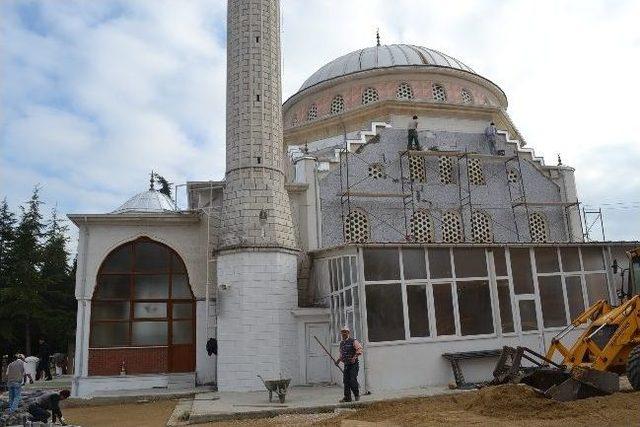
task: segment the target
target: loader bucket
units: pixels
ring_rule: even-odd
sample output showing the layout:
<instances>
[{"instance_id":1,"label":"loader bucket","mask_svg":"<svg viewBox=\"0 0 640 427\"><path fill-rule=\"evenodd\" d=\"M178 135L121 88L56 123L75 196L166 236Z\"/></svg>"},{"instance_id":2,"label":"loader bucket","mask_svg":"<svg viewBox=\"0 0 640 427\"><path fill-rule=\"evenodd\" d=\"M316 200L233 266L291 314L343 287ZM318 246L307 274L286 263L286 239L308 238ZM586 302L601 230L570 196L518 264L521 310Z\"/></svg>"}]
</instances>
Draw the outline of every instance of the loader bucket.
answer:
<instances>
[{"instance_id":1,"label":"loader bucket","mask_svg":"<svg viewBox=\"0 0 640 427\"><path fill-rule=\"evenodd\" d=\"M598 371L578 366L571 369L553 362L532 350L525 347L504 347L503 352L494 371L494 379L491 384L518 383L527 384L547 397L560 401L566 401L610 394L619 390L619 377L616 373ZM531 362L531 366L522 366L523 359Z\"/></svg>"}]
</instances>

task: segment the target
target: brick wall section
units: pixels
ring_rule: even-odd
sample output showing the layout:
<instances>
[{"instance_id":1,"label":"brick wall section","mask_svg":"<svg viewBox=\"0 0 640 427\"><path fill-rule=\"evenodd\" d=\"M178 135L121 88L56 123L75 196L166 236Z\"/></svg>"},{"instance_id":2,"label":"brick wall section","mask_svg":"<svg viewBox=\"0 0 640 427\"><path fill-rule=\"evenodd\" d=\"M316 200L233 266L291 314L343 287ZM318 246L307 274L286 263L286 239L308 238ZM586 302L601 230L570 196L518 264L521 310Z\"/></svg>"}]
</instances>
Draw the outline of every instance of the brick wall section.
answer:
<instances>
[{"instance_id":1,"label":"brick wall section","mask_svg":"<svg viewBox=\"0 0 640 427\"><path fill-rule=\"evenodd\" d=\"M140 374L163 373L168 372L168 349L165 347L153 347L149 348L127 348L105 349L90 349L88 365L89 369L89 375L119 375L121 370L121 364L125 360L126 372L130 375Z\"/></svg>"}]
</instances>

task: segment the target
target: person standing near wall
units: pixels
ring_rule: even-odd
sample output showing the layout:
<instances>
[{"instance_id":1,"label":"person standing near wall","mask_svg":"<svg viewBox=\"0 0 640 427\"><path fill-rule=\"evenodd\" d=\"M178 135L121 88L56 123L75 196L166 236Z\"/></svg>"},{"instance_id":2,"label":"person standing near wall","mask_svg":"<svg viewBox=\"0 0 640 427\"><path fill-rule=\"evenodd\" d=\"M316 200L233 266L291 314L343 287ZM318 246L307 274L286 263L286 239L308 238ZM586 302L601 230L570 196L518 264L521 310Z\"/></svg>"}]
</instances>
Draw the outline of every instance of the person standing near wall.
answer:
<instances>
[{"instance_id":1,"label":"person standing near wall","mask_svg":"<svg viewBox=\"0 0 640 427\"><path fill-rule=\"evenodd\" d=\"M359 391L359 385L357 379L359 368L359 364L358 357L363 354L363 348L360 342L351 337L349 327L343 326L341 330L340 355L335 363L337 367L341 361L344 365L343 373L344 397L340 402L352 402L351 395L353 391L354 401L358 401L360 396Z\"/></svg>"},{"instance_id":2,"label":"person standing near wall","mask_svg":"<svg viewBox=\"0 0 640 427\"><path fill-rule=\"evenodd\" d=\"M52 380L50 369L50 349L44 338L45 337L39 337L39 345L38 358L39 358L36 375L36 381L40 379L44 374L46 382Z\"/></svg>"},{"instance_id":3,"label":"person standing near wall","mask_svg":"<svg viewBox=\"0 0 640 427\"><path fill-rule=\"evenodd\" d=\"M485 138L489 146L489 148L490 154L495 155L497 154L496 145L496 140L497 130L495 125L494 122L491 122L490 125L485 128Z\"/></svg>"},{"instance_id":4,"label":"person standing near wall","mask_svg":"<svg viewBox=\"0 0 640 427\"><path fill-rule=\"evenodd\" d=\"M21 354L16 354L13 361L8 364L6 371L6 379L9 396L9 406L8 410L10 414L16 411L20 401L22 384L25 372L24 365L24 356Z\"/></svg>"},{"instance_id":5,"label":"person standing near wall","mask_svg":"<svg viewBox=\"0 0 640 427\"><path fill-rule=\"evenodd\" d=\"M408 123L408 141L407 150L421 150L421 147L419 143L418 134L418 126L419 124L417 116L413 116L412 120Z\"/></svg>"}]
</instances>

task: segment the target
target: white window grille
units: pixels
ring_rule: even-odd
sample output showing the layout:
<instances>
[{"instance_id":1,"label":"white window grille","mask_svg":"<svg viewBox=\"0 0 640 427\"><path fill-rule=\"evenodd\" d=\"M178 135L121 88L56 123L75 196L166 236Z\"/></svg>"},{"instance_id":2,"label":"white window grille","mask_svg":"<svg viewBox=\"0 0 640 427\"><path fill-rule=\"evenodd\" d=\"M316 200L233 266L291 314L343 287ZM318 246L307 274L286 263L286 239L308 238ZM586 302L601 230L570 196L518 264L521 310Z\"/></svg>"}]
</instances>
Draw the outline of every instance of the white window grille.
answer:
<instances>
[{"instance_id":1,"label":"white window grille","mask_svg":"<svg viewBox=\"0 0 640 427\"><path fill-rule=\"evenodd\" d=\"M365 105L373 102L377 102L379 100L379 96L377 90L373 88L369 87L369 88L365 89L362 95L362 104Z\"/></svg>"},{"instance_id":2,"label":"white window grille","mask_svg":"<svg viewBox=\"0 0 640 427\"><path fill-rule=\"evenodd\" d=\"M442 219L442 238L443 242L450 243L460 243L463 239L461 222L460 217L458 213L453 211L448 211L443 214Z\"/></svg>"},{"instance_id":3,"label":"white window grille","mask_svg":"<svg viewBox=\"0 0 640 427\"><path fill-rule=\"evenodd\" d=\"M508 182L511 183L517 183L519 179L519 175L516 169L509 169L507 173Z\"/></svg>"},{"instance_id":4,"label":"white window grille","mask_svg":"<svg viewBox=\"0 0 640 427\"><path fill-rule=\"evenodd\" d=\"M426 176L424 164L424 159L419 156L409 156L409 165L410 179L415 182L419 182L423 183L426 182Z\"/></svg>"},{"instance_id":5,"label":"white window grille","mask_svg":"<svg viewBox=\"0 0 640 427\"><path fill-rule=\"evenodd\" d=\"M453 161L451 156L439 156L439 179L442 184L449 184L453 183Z\"/></svg>"},{"instance_id":6,"label":"white window grille","mask_svg":"<svg viewBox=\"0 0 640 427\"><path fill-rule=\"evenodd\" d=\"M493 242L493 235L492 231L491 222L489 215L483 212L479 211L474 211L472 217L472 234L474 242L481 243L489 243Z\"/></svg>"},{"instance_id":7,"label":"white window grille","mask_svg":"<svg viewBox=\"0 0 640 427\"><path fill-rule=\"evenodd\" d=\"M479 159L475 158L469 158L468 161L468 179L472 185L485 185L486 183L484 175Z\"/></svg>"},{"instance_id":8,"label":"white window grille","mask_svg":"<svg viewBox=\"0 0 640 427\"><path fill-rule=\"evenodd\" d=\"M344 111L344 100L342 96L340 95L336 95L333 99L331 103L330 109L330 113L333 115L340 114Z\"/></svg>"},{"instance_id":9,"label":"white window grille","mask_svg":"<svg viewBox=\"0 0 640 427\"><path fill-rule=\"evenodd\" d=\"M347 215L344 226L345 230L345 237L347 242L358 243L362 243L369 240L369 226L367 217L365 213L359 210L354 210Z\"/></svg>"},{"instance_id":10,"label":"white window grille","mask_svg":"<svg viewBox=\"0 0 640 427\"><path fill-rule=\"evenodd\" d=\"M402 100L409 100L414 98L411 86L408 83L404 82L397 87L397 91L396 95L397 99Z\"/></svg>"},{"instance_id":11,"label":"white window grille","mask_svg":"<svg viewBox=\"0 0 640 427\"><path fill-rule=\"evenodd\" d=\"M529 225L531 240L538 243L543 243L548 241L548 231L547 224L546 220L543 215L537 212L532 212L529 216Z\"/></svg>"},{"instance_id":12,"label":"white window grille","mask_svg":"<svg viewBox=\"0 0 640 427\"><path fill-rule=\"evenodd\" d=\"M373 164L368 167L368 175L374 179L377 179L384 178L384 168L382 164Z\"/></svg>"},{"instance_id":13,"label":"white window grille","mask_svg":"<svg viewBox=\"0 0 640 427\"><path fill-rule=\"evenodd\" d=\"M312 104L309 108L308 110L307 117L308 121L315 120L318 116L318 109L316 104Z\"/></svg>"},{"instance_id":14,"label":"white window grille","mask_svg":"<svg viewBox=\"0 0 640 427\"><path fill-rule=\"evenodd\" d=\"M434 242L434 230L433 223L428 211L422 210L418 210L413 214L411 219L410 224L412 235L414 240L418 242L429 243Z\"/></svg>"},{"instance_id":15,"label":"white window grille","mask_svg":"<svg viewBox=\"0 0 640 427\"><path fill-rule=\"evenodd\" d=\"M446 92L443 86L439 84L435 83L432 85L432 89L433 99L437 101L443 102L447 100Z\"/></svg>"},{"instance_id":16,"label":"white window grille","mask_svg":"<svg viewBox=\"0 0 640 427\"><path fill-rule=\"evenodd\" d=\"M465 89L462 89L461 94L462 102L465 104L472 104L473 102L473 98L469 90Z\"/></svg>"}]
</instances>

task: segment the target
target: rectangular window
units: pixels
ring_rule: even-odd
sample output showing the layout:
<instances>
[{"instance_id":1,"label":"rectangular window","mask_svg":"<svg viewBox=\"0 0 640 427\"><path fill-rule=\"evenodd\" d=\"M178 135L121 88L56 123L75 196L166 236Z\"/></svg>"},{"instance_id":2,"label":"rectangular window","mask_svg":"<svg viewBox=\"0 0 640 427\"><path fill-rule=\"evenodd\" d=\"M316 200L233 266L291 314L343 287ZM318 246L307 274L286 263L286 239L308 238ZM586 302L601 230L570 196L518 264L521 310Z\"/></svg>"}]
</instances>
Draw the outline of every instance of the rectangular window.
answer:
<instances>
[{"instance_id":1,"label":"rectangular window","mask_svg":"<svg viewBox=\"0 0 640 427\"><path fill-rule=\"evenodd\" d=\"M123 299L130 300L130 280L128 275L99 275L99 281L100 283L95 292L94 299Z\"/></svg>"},{"instance_id":2,"label":"rectangular window","mask_svg":"<svg viewBox=\"0 0 640 427\"><path fill-rule=\"evenodd\" d=\"M340 258L335 259L335 267L337 282L336 280L337 286L337 290L341 290L343 287L344 280L343 279L343 274L342 263Z\"/></svg>"},{"instance_id":3,"label":"rectangular window","mask_svg":"<svg viewBox=\"0 0 640 427\"><path fill-rule=\"evenodd\" d=\"M173 303L172 314L173 319L188 319L192 318L192 303L181 303L179 304Z\"/></svg>"},{"instance_id":4,"label":"rectangular window","mask_svg":"<svg viewBox=\"0 0 640 427\"><path fill-rule=\"evenodd\" d=\"M533 294L534 290L531 270L531 266L529 253L529 249L511 248L510 251L511 264L514 286L514 290L516 294Z\"/></svg>"},{"instance_id":5,"label":"rectangular window","mask_svg":"<svg viewBox=\"0 0 640 427\"><path fill-rule=\"evenodd\" d=\"M343 264L342 268L344 279L344 287L347 287L351 285L351 274L350 261L350 257L342 257L342 264Z\"/></svg>"},{"instance_id":6,"label":"rectangular window","mask_svg":"<svg viewBox=\"0 0 640 427\"><path fill-rule=\"evenodd\" d=\"M191 320L182 320L178 321L172 321L172 344L192 344L193 340L193 328Z\"/></svg>"},{"instance_id":7,"label":"rectangular window","mask_svg":"<svg viewBox=\"0 0 640 427\"><path fill-rule=\"evenodd\" d=\"M347 289L345 292L345 302L347 307L353 306L352 305L352 298L351 289Z\"/></svg>"},{"instance_id":8,"label":"rectangular window","mask_svg":"<svg viewBox=\"0 0 640 427\"><path fill-rule=\"evenodd\" d=\"M589 304L591 305L602 299L609 301L609 296L606 278L605 274L597 274L586 274L585 276L587 293Z\"/></svg>"},{"instance_id":9,"label":"rectangular window","mask_svg":"<svg viewBox=\"0 0 640 427\"><path fill-rule=\"evenodd\" d=\"M191 299L191 293L188 281L187 275L183 274L173 274L172 277L172 299Z\"/></svg>"},{"instance_id":10,"label":"rectangular window","mask_svg":"<svg viewBox=\"0 0 640 427\"><path fill-rule=\"evenodd\" d=\"M376 284L365 286L367 315L368 337L369 341L373 342L403 340L405 339L403 307L401 285L399 284Z\"/></svg>"},{"instance_id":11,"label":"rectangular window","mask_svg":"<svg viewBox=\"0 0 640 427\"><path fill-rule=\"evenodd\" d=\"M436 327L437 335L455 335L456 331L453 308L453 301L451 287L451 283L441 283L437 284L433 284L434 306L436 321Z\"/></svg>"},{"instance_id":12,"label":"rectangular window","mask_svg":"<svg viewBox=\"0 0 640 427\"><path fill-rule=\"evenodd\" d=\"M363 250L365 280L370 281L395 280L400 280L399 252L398 249L392 248L394 249L367 249Z\"/></svg>"},{"instance_id":13,"label":"rectangular window","mask_svg":"<svg viewBox=\"0 0 640 427\"><path fill-rule=\"evenodd\" d=\"M581 249L584 268L585 271L604 270L605 268L602 251L602 247L582 247Z\"/></svg>"},{"instance_id":14,"label":"rectangular window","mask_svg":"<svg viewBox=\"0 0 640 427\"><path fill-rule=\"evenodd\" d=\"M466 277L487 277L486 258L485 250L477 248L463 248L461 249L453 249L456 275L457 278Z\"/></svg>"},{"instance_id":15,"label":"rectangular window","mask_svg":"<svg viewBox=\"0 0 640 427\"><path fill-rule=\"evenodd\" d=\"M110 302L94 302L92 305L92 310L91 314L92 320L128 320L130 315L129 310L130 309L129 302L112 301Z\"/></svg>"},{"instance_id":16,"label":"rectangular window","mask_svg":"<svg viewBox=\"0 0 640 427\"><path fill-rule=\"evenodd\" d=\"M351 271L350 269L351 275L351 282L355 284L356 283L358 282L357 271L357 258L355 257L351 257L351 261L350 265Z\"/></svg>"},{"instance_id":17,"label":"rectangular window","mask_svg":"<svg viewBox=\"0 0 640 427\"><path fill-rule=\"evenodd\" d=\"M502 248L493 248L493 252L495 272L496 276L508 276L506 261L505 254L505 250Z\"/></svg>"},{"instance_id":18,"label":"rectangular window","mask_svg":"<svg viewBox=\"0 0 640 427\"><path fill-rule=\"evenodd\" d=\"M511 298L508 280L497 280L497 285L498 297L502 331L504 333L510 333L515 331L512 311Z\"/></svg>"},{"instance_id":19,"label":"rectangular window","mask_svg":"<svg viewBox=\"0 0 640 427\"><path fill-rule=\"evenodd\" d=\"M410 337L425 337L429 336L429 329L428 314L426 290L426 285L411 285L406 287L408 305Z\"/></svg>"},{"instance_id":20,"label":"rectangular window","mask_svg":"<svg viewBox=\"0 0 640 427\"><path fill-rule=\"evenodd\" d=\"M577 317L584 312L585 308L582 288L580 276L565 276L566 289L568 302L569 307L570 317L572 321Z\"/></svg>"},{"instance_id":21,"label":"rectangular window","mask_svg":"<svg viewBox=\"0 0 640 427\"><path fill-rule=\"evenodd\" d=\"M560 251L562 263L562 268L564 272L581 271L579 255L577 247L561 247Z\"/></svg>"},{"instance_id":22,"label":"rectangular window","mask_svg":"<svg viewBox=\"0 0 640 427\"><path fill-rule=\"evenodd\" d=\"M168 299L169 295L169 275L137 275L135 278L135 299Z\"/></svg>"},{"instance_id":23,"label":"rectangular window","mask_svg":"<svg viewBox=\"0 0 640 427\"><path fill-rule=\"evenodd\" d=\"M561 278L560 276L543 276L538 278L541 305L543 317L543 324L545 328L554 327L566 326L566 313L565 309Z\"/></svg>"},{"instance_id":24,"label":"rectangular window","mask_svg":"<svg viewBox=\"0 0 640 427\"><path fill-rule=\"evenodd\" d=\"M418 279L426 279L426 270L425 253L423 249L402 249L404 280Z\"/></svg>"},{"instance_id":25,"label":"rectangular window","mask_svg":"<svg viewBox=\"0 0 640 427\"><path fill-rule=\"evenodd\" d=\"M433 249L429 248L428 251L429 263L429 267L431 279L444 278L448 278L452 277L451 269L451 265L450 254L449 249Z\"/></svg>"},{"instance_id":26,"label":"rectangular window","mask_svg":"<svg viewBox=\"0 0 640 427\"><path fill-rule=\"evenodd\" d=\"M329 266L329 274L331 291L334 292L337 290L337 282L335 270L335 259L330 259L328 264Z\"/></svg>"},{"instance_id":27,"label":"rectangular window","mask_svg":"<svg viewBox=\"0 0 640 427\"><path fill-rule=\"evenodd\" d=\"M489 285L488 281L471 281L467 282L457 282L458 303L460 319L461 335L469 335L492 334L494 330L491 301Z\"/></svg>"},{"instance_id":28,"label":"rectangular window","mask_svg":"<svg viewBox=\"0 0 640 427\"><path fill-rule=\"evenodd\" d=\"M522 331L529 331L538 329L537 322L537 317L535 305L535 300L519 300L519 307Z\"/></svg>"},{"instance_id":29,"label":"rectangular window","mask_svg":"<svg viewBox=\"0 0 640 427\"><path fill-rule=\"evenodd\" d=\"M92 347L108 347L129 346L129 322L110 322L106 323L99 322L101 323L93 323L91 327L91 343Z\"/></svg>"},{"instance_id":30,"label":"rectangular window","mask_svg":"<svg viewBox=\"0 0 640 427\"><path fill-rule=\"evenodd\" d=\"M141 303L134 303L134 318L167 318L167 303L155 303L143 302Z\"/></svg>"},{"instance_id":31,"label":"rectangular window","mask_svg":"<svg viewBox=\"0 0 640 427\"><path fill-rule=\"evenodd\" d=\"M137 322L133 322L132 327L132 345L137 346L167 345L168 339L168 325L166 321L139 321Z\"/></svg>"},{"instance_id":32,"label":"rectangular window","mask_svg":"<svg viewBox=\"0 0 640 427\"><path fill-rule=\"evenodd\" d=\"M537 271L539 273L554 273L560 271L558 261L557 252L556 248L536 248L535 252Z\"/></svg>"}]
</instances>

